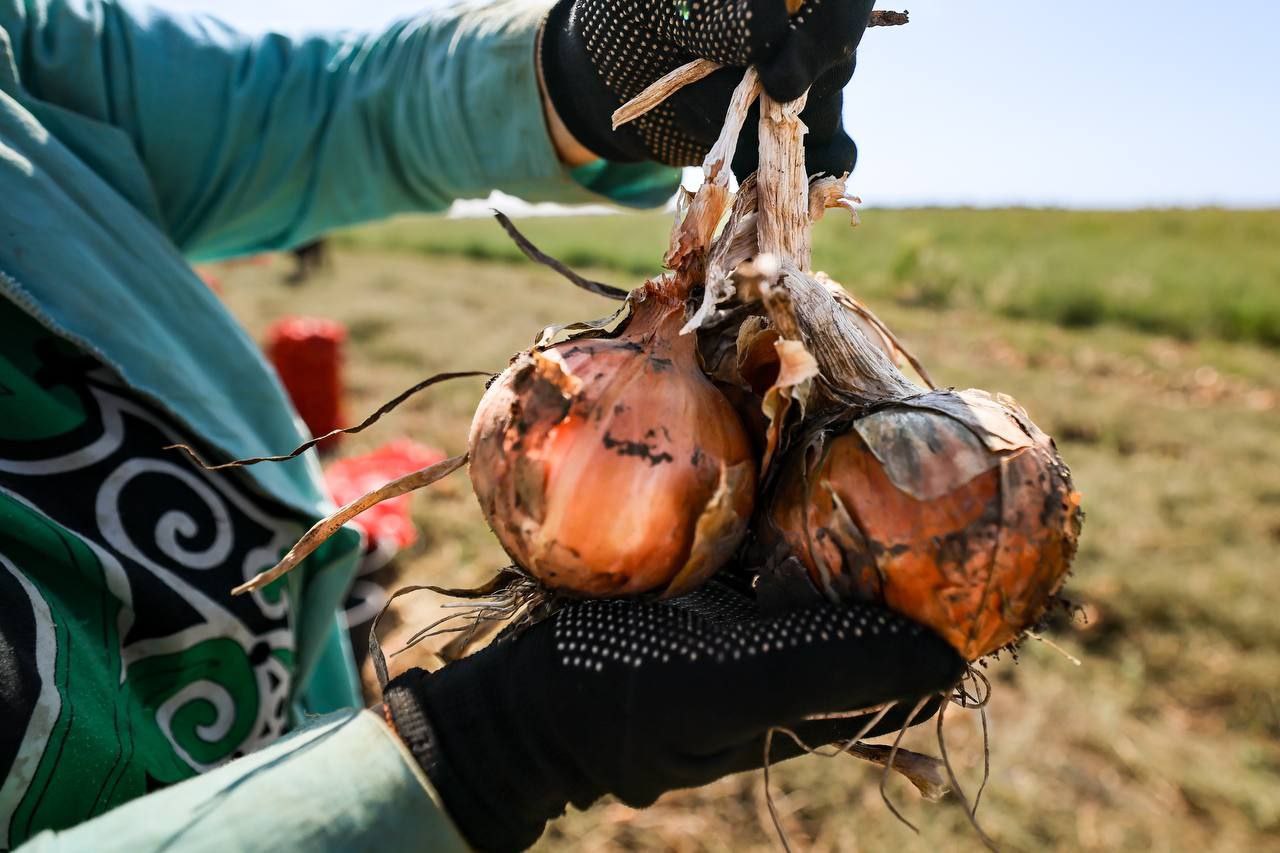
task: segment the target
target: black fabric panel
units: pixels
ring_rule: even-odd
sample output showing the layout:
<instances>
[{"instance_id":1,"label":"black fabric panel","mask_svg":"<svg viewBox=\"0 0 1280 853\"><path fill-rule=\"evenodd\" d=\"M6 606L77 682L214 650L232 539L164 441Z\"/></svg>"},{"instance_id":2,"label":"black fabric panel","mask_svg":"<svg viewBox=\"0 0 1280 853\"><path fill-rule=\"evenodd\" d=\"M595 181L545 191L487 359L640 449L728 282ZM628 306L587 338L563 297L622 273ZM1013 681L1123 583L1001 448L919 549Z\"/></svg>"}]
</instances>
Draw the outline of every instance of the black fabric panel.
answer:
<instances>
[{"instance_id":1,"label":"black fabric panel","mask_svg":"<svg viewBox=\"0 0 1280 853\"><path fill-rule=\"evenodd\" d=\"M36 666L36 643L35 616L30 600L22 586L7 568L0 566L0 779L7 777L15 759L36 704L41 685Z\"/></svg>"}]
</instances>

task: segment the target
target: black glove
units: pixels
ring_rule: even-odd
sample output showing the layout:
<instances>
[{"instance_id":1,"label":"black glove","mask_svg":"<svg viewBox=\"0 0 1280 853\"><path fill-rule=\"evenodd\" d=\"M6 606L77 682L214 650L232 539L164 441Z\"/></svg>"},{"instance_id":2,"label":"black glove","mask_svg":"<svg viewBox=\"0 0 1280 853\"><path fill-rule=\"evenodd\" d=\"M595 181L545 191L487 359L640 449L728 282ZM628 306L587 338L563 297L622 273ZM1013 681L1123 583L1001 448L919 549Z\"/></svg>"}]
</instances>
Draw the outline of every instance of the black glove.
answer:
<instances>
[{"instance_id":1,"label":"black glove","mask_svg":"<svg viewBox=\"0 0 1280 853\"><path fill-rule=\"evenodd\" d=\"M560 0L546 20L540 55L546 88L558 113L577 140L597 154L612 161L654 160L676 166L699 164L719 134L733 88L740 82L745 65L758 65L766 92L779 101L792 100L812 86L802 118L808 127L806 160L809 172L840 175L853 170L857 149L841 126L842 90L854 71L856 49L869 20L874 0L808 0L794 17L788 18L784 0ZM612 112L662 75L698 57L729 65L680 91L651 112L614 132L609 128ZM732 167L741 179L758 164L756 109L746 123Z\"/></svg>"},{"instance_id":2,"label":"black glove","mask_svg":"<svg viewBox=\"0 0 1280 853\"><path fill-rule=\"evenodd\" d=\"M704 785L728 774L762 766L764 735L771 726L787 725L813 746L855 736L870 718L804 722L806 716L868 707L892 700L902 700L866 737L900 729L919 698L946 690L962 676L964 662L941 639L915 624L871 605L825 606L769 617L760 617L752 599L717 583L670 603L618 600L575 602L524 633L430 674L415 668L389 683L384 700L397 730L418 759L468 842L483 850L515 850L533 844L547 822L572 803L581 809L608 793L635 807L647 806L667 790ZM800 752L790 738L774 737L774 761ZM937 708L934 700L912 722L926 720Z\"/></svg>"}]
</instances>

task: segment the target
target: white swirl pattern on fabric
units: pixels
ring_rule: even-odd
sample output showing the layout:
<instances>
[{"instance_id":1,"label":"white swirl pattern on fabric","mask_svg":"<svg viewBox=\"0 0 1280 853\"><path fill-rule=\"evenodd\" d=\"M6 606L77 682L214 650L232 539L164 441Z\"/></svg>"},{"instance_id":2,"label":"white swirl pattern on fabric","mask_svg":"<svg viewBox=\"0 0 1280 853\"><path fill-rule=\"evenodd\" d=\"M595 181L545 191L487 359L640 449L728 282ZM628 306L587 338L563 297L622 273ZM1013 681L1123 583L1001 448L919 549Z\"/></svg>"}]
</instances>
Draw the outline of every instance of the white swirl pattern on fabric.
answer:
<instances>
[{"instance_id":1,"label":"white swirl pattern on fabric","mask_svg":"<svg viewBox=\"0 0 1280 853\"><path fill-rule=\"evenodd\" d=\"M102 433L90 444L60 456L31 461L0 458L0 472L31 476L63 473L85 468L104 460L120 448L124 440L123 407L117 402L117 398L96 388L90 388L90 392L99 405L102 419Z\"/></svg>"},{"instance_id":2,"label":"white swirl pattern on fabric","mask_svg":"<svg viewBox=\"0 0 1280 853\"><path fill-rule=\"evenodd\" d=\"M160 450L166 444L191 440L169 418L119 385L111 372L98 369L85 374L83 398L101 432L84 436L80 447L41 459L14 459L0 452L0 473L16 478L3 492L73 532L101 561L108 588L122 606L119 621L121 678L148 658L185 653L210 640L231 639L249 659L255 720L239 743L225 745L225 756L210 764L192 756L193 742L219 744L244 722L237 717L249 711L228 687L204 678L185 683L155 710L155 722L180 759L199 772L271 742L287 729L294 682L290 662L295 643L288 595L251 597L260 616L250 617L242 605L218 596L210 586L224 581L201 579L207 573L216 578L231 565L245 579L272 564L305 527L284 508L262 503L241 477L203 471L177 454ZM141 593L156 583L180 598L192 611L165 631L127 640L127 633L148 616L134 609ZM67 480L75 500L59 498L57 490L23 492L22 479L48 483L118 460L102 480L87 472L83 480ZM214 721L174 732L174 718L184 707L197 702L213 707ZM27 738L23 748L31 746L37 763L44 746L40 738ZM0 818L8 819L0 799ZM55 684L51 672L45 686Z\"/></svg>"},{"instance_id":3,"label":"white swirl pattern on fabric","mask_svg":"<svg viewBox=\"0 0 1280 853\"><path fill-rule=\"evenodd\" d=\"M203 702L213 707L216 716L212 723L197 726L193 729L197 737L208 743L216 743L227 735L235 721L235 702L231 694L224 686L208 680L200 680L188 684L168 699L157 709L156 718L161 730L184 761L201 773L217 765L198 762L184 750L173 731L173 717L183 707L196 702Z\"/></svg>"},{"instance_id":4,"label":"white swirl pattern on fabric","mask_svg":"<svg viewBox=\"0 0 1280 853\"><path fill-rule=\"evenodd\" d=\"M200 530L200 525L190 514L177 510L163 512L155 525L155 543L162 553L187 569L209 569L221 565L231 552L233 541L231 521L225 504L213 490L190 473L174 464L145 458L133 458L124 462L104 480L97 498L99 519L118 517L121 513L120 496L126 485L140 475L150 473L170 476L184 483L205 503L212 516L213 542L203 551L189 550L180 543L179 537L193 538ZM142 563L148 560L129 538L122 524L103 525L103 532L109 542L127 556Z\"/></svg>"}]
</instances>

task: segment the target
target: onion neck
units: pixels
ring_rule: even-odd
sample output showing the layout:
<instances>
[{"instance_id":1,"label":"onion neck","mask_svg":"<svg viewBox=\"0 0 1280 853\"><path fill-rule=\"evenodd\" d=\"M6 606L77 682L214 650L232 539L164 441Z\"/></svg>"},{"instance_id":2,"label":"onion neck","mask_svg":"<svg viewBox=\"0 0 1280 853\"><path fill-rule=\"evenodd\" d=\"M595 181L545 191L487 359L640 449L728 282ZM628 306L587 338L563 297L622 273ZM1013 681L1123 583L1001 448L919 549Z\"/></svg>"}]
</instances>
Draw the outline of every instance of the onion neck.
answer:
<instances>
[{"instance_id":1,"label":"onion neck","mask_svg":"<svg viewBox=\"0 0 1280 853\"><path fill-rule=\"evenodd\" d=\"M675 276L665 276L647 282L640 288L641 298L636 299L633 294L631 319L620 339L639 343L651 354L663 351L682 359L695 357L696 334L681 335L680 331L685 321L685 305L688 288Z\"/></svg>"}]
</instances>

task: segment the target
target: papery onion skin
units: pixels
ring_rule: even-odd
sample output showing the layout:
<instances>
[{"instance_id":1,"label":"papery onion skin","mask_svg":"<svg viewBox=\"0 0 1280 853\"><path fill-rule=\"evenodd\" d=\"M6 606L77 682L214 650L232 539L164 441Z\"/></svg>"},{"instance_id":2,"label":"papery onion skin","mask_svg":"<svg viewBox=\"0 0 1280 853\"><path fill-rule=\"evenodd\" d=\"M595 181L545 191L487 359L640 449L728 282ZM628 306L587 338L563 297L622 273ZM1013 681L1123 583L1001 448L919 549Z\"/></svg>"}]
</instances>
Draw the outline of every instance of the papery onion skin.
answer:
<instances>
[{"instance_id":1,"label":"papery onion skin","mask_svg":"<svg viewBox=\"0 0 1280 853\"><path fill-rule=\"evenodd\" d=\"M623 596L658 591L672 596L694 588L727 561L744 536L754 503L755 463L748 435L729 402L700 371L694 335L679 336L684 302L661 282L648 284L623 334L615 338L579 338L519 356L487 391L476 412L469 440L472 484L487 520L506 550L520 566L550 588L585 597Z\"/></svg>"},{"instance_id":2,"label":"papery onion skin","mask_svg":"<svg viewBox=\"0 0 1280 853\"><path fill-rule=\"evenodd\" d=\"M780 538L787 551L801 561L814 583L830 597L876 601L935 630L970 661L1006 646L1037 621L1066 578L1081 527L1080 497L1052 442L1009 400L974 391L930 393L903 404L892 404L807 447L798 448L787 457L771 503L764 535Z\"/></svg>"}]
</instances>

